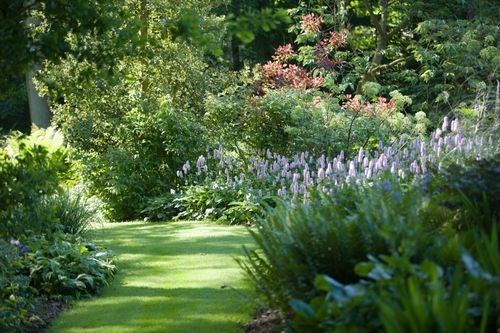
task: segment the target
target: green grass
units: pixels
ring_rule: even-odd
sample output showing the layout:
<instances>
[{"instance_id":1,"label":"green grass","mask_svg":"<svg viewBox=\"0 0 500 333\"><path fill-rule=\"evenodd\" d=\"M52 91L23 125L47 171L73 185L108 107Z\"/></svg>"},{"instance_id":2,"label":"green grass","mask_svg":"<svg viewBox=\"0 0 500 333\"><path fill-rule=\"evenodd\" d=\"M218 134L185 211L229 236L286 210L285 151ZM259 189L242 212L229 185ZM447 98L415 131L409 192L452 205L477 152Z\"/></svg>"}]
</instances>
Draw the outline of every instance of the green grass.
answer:
<instances>
[{"instance_id":1,"label":"green grass","mask_svg":"<svg viewBox=\"0 0 500 333\"><path fill-rule=\"evenodd\" d=\"M103 228L95 231L93 239L96 243L106 246L118 255L120 271L112 285L104 289L100 295L88 300L80 301L54 321L48 332L56 333L67 332L121 332L169 332L210 333L241 332L243 323L249 320L253 305L242 294L251 294L251 287L233 258L242 255L242 245L251 245L251 240L246 230L242 227L230 227L188 222L154 224L150 223L131 222L125 223L105 224Z\"/></svg>"}]
</instances>

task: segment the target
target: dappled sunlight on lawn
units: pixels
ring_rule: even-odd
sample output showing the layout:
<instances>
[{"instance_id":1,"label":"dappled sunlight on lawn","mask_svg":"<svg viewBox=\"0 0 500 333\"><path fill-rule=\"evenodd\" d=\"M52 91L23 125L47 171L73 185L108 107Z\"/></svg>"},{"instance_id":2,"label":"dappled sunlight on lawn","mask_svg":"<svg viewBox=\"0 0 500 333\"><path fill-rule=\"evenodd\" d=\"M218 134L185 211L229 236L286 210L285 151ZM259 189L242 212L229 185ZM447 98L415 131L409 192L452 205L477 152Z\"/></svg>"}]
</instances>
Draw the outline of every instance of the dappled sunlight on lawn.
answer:
<instances>
[{"instance_id":1,"label":"dappled sunlight on lawn","mask_svg":"<svg viewBox=\"0 0 500 333\"><path fill-rule=\"evenodd\" d=\"M93 232L95 241L115 251L119 258L120 271L115 281L98 297L77 303L72 309L65 313L54 323L49 332L237 332L242 330L241 325L247 320L253 306L246 295L251 293L250 287L234 258L243 254L242 246L251 244L249 235L244 227L230 227L188 222L149 224L138 222L107 224Z\"/></svg>"}]
</instances>

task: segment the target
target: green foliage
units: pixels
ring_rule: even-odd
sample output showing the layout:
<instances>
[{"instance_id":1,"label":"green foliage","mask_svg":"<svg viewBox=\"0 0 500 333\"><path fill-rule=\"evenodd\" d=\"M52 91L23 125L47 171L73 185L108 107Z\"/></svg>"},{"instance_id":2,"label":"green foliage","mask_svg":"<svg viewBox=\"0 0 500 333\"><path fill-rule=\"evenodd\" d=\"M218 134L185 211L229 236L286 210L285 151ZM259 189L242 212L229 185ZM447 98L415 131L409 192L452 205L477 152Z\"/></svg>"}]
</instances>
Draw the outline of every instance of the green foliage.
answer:
<instances>
[{"instance_id":1,"label":"green foliage","mask_svg":"<svg viewBox=\"0 0 500 333\"><path fill-rule=\"evenodd\" d=\"M234 21L229 23L230 29L234 30L236 36L244 43L250 43L254 41L255 37L255 33L261 29L265 32L269 32L278 28L283 23L289 23L290 19L285 10L281 9L274 10L268 7L257 11L249 11L245 14L235 18Z\"/></svg>"},{"instance_id":2,"label":"green foliage","mask_svg":"<svg viewBox=\"0 0 500 333\"><path fill-rule=\"evenodd\" d=\"M274 204L273 197L258 192L244 185L240 186L228 186L225 181L213 182L208 185L195 185L184 189L171 204L180 212L174 219L201 220L212 220L218 223L231 225L238 224L250 224L254 222L257 217L261 216L263 207Z\"/></svg>"},{"instance_id":3,"label":"green foliage","mask_svg":"<svg viewBox=\"0 0 500 333\"><path fill-rule=\"evenodd\" d=\"M204 133L203 128L193 121L191 117L172 108L165 106L156 112L149 114L144 114L140 112L130 112L121 118L120 123L113 130L113 141L109 141L99 138L93 150L80 152L85 162L82 173L90 192L99 196L105 205L107 216L115 220L121 220L138 216L145 207L148 200L176 187L176 172L182 165L187 157L193 158L198 155L204 147ZM88 144L93 144L92 140L88 140ZM72 138L78 140L83 137Z\"/></svg>"},{"instance_id":4,"label":"green foliage","mask_svg":"<svg viewBox=\"0 0 500 333\"><path fill-rule=\"evenodd\" d=\"M247 147L251 151L259 149L266 150L290 156L297 152L308 151L317 156L324 154L331 156L337 155L342 151L357 152L361 146L366 150L374 148L378 143L389 144L399 139L402 134L408 140L425 134L428 121L424 113L419 113L414 117L403 114L404 106L412 102L395 90L392 94L395 109L383 110L381 106L375 115L374 109L379 108L378 104L362 104L366 102L359 101L360 110L339 106L339 99L319 92L306 93L298 91L280 89L282 90L270 90L263 96L250 96L248 91L238 91L228 95L212 96L207 100L207 112L204 118L210 133L221 142L225 142L229 148L238 150L240 146Z\"/></svg>"},{"instance_id":5,"label":"green foliage","mask_svg":"<svg viewBox=\"0 0 500 333\"><path fill-rule=\"evenodd\" d=\"M70 54L82 60L90 59L102 66L108 66L115 61L114 57L122 57L132 45L137 44L136 32L139 26L137 21L124 21L131 9L130 5L107 0L83 1L73 1L70 7L65 2L48 0L37 0L27 3L21 0L1 0L0 5L0 43L4 46L0 51L0 71L4 74L1 79L0 86L2 91L20 77L34 64L39 64L44 60L58 61ZM106 42L100 45L106 47L84 47L87 39L99 39Z\"/></svg>"},{"instance_id":6,"label":"green foliage","mask_svg":"<svg viewBox=\"0 0 500 333\"><path fill-rule=\"evenodd\" d=\"M178 197L174 190L171 192L167 192L159 196L152 198L148 200L147 205L141 212L142 215L145 215L147 220L158 221L163 221L170 220L179 214L179 212L173 200Z\"/></svg>"},{"instance_id":7,"label":"green foliage","mask_svg":"<svg viewBox=\"0 0 500 333\"><path fill-rule=\"evenodd\" d=\"M386 254L400 250L412 256L422 256L428 241L426 232L419 230L423 227L419 222L416 207L420 205L422 198L421 193L410 191L404 192L403 188L389 192L383 187L361 189L345 189L335 194L335 198L321 197L296 209L291 209L287 204L269 212L265 218L257 222L257 229L250 231L258 246L258 250L247 250L247 261L241 263L259 291L272 306L285 310L288 308L288 300L292 298L310 299L316 292L313 287L314 278L319 274L326 274L345 283L355 282L357 278L353 267L371 254L375 255Z\"/></svg>"},{"instance_id":8,"label":"green foliage","mask_svg":"<svg viewBox=\"0 0 500 333\"><path fill-rule=\"evenodd\" d=\"M314 298L308 303L298 300L293 300L289 303L296 313L290 324L292 331L323 332L378 332L382 330L386 332L493 332L495 324L495 308L498 304L499 287L498 262L499 253L496 239L489 239L486 235L476 237L477 244L496 256L490 260L478 262L464 250L462 262L446 269L427 259L416 265L406 257L395 254L377 259L370 256L370 261L358 264L355 270L363 280L355 284L343 284L325 275L318 276L315 281L316 288L326 294ZM496 271L482 271L486 266L495 262ZM488 290L484 288L483 284L488 286Z\"/></svg>"},{"instance_id":9,"label":"green foliage","mask_svg":"<svg viewBox=\"0 0 500 333\"><path fill-rule=\"evenodd\" d=\"M70 190L66 190L54 195L43 198L33 209L35 211L28 217L41 223L40 217L45 213L48 217L48 221L52 221L52 226L48 225L46 230L42 229L39 231L50 232L50 228L61 230L63 233L84 236L92 224L100 222L99 213L91 201L83 196L83 194Z\"/></svg>"},{"instance_id":10,"label":"green foliage","mask_svg":"<svg viewBox=\"0 0 500 333\"><path fill-rule=\"evenodd\" d=\"M196 220L207 220L217 221L224 216L225 211L232 202L243 197L244 191L240 190L220 184L221 185L215 184L211 186L201 186L199 185L186 188L184 192L180 194L179 198L174 200L175 206L180 212L176 217L176 219Z\"/></svg>"},{"instance_id":11,"label":"green foliage","mask_svg":"<svg viewBox=\"0 0 500 333\"><path fill-rule=\"evenodd\" d=\"M64 187L64 182L70 182L74 176L74 166L69 157L70 151L64 144L61 133L51 128L46 130L35 130L29 137L15 132L6 138L0 152L0 202L3 206L0 210L0 237L5 238L29 234L51 233L58 230L73 234L83 234L91 223L96 220L97 213L83 196Z\"/></svg>"},{"instance_id":12,"label":"green foliage","mask_svg":"<svg viewBox=\"0 0 500 333\"><path fill-rule=\"evenodd\" d=\"M369 0L365 1L339 1L335 2L321 0L309 2L300 2L296 8L289 10L295 22L289 29L296 35L297 52L292 58L320 78L325 78L322 88L336 94L364 94L370 98L377 94L388 97L390 91L397 89L415 101L407 108L413 112L424 111L432 117L440 117L452 108L470 106L472 100L478 95L491 101L498 74L498 3L489 0L472 2L465 1L453 2L440 0L426 1L407 0L394 2ZM348 42L344 47L324 48L334 34L343 34Z\"/></svg>"},{"instance_id":13,"label":"green foliage","mask_svg":"<svg viewBox=\"0 0 500 333\"><path fill-rule=\"evenodd\" d=\"M22 79L14 80L10 88L5 89L4 91L0 93L0 132L7 132L11 130L17 130L27 133L30 128L28 104L26 93L25 80Z\"/></svg>"},{"instance_id":14,"label":"green foliage","mask_svg":"<svg viewBox=\"0 0 500 333\"><path fill-rule=\"evenodd\" d=\"M81 238L90 224L96 220L96 213L82 196L64 188L64 183L72 180L74 173L73 165L69 158L70 151L64 144L62 135L54 129L34 130L29 137L15 132L6 137L2 143L0 154L0 308L0 330L7 332L22 332L45 325L38 315L43 312L41 304L49 298L61 298L66 301L95 293L113 278L116 268L112 263L114 256Z\"/></svg>"},{"instance_id":15,"label":"green foliage","mask_svg":"<svg viewBox=\"0 0 500 333\"><path fill-rule=\"evenodd\" d=\"M18 235L31 231L38 231L44 228L43 220L33 219L37 206L44 196L54 194L60 190L60 182L69 176L71 167L68 157L68 150L64 147L58 134L52 130L45 131L36 131L29 137L16 133L6 137L0 152L0 214L1 228L0 233L1 237ZM43 214L49 213L43 210Z\"/></svg>"},{"instance_id":16,"label":"green foliage","mask_svg":"<svg viewBox=\"0 0 500 333\"><path fill-rule=\"evenodd\" d=\"M186 2L127 1L134 10L130 12L126 22L141 21L140 46L125 56L116 58L117 62L111 71L97 66L91 59L87 61L71 56L57 62L46 62L45 70L40 76L44 92L48 95L54 115L54 122L59 125L84 166L82 172L91 193L99 196L105 204L108 216L115 221L137 217L145 207L147 201L175 187L175 172L185 160L197 156L207 143L202 126L196 120L203 112L204 95L209 91L218 91L226 84L224 76L219 74L216 65L209 69L207 63L215 60L202 49L180 37L191 32L176 31L170 27L188 30L200 20L201 38L213 41L218 48L225 33L221 17L209 14L220 3L201 0ZM89 38L82 42L89 48L107 47L108 40Z\"/></svg>"},{"instance_id":17,"label":"green foliage","mask_svg":"<svg viewBox=\"0 0 500 333\"><path fill-rule=\"evenodd\" d=\"M107 285L113 278L117 268L113 265L114 256L93 244L75 236L62 234L57 234L50 238L43 236L35 236L28 239L26 243L28 250L25 256L26 263L25 272L29 272L30 284L36 289L39 294L47 294L53 296L62 296L66 299L77 298L90 295L96 292L102 287Z\"/></svg>"},{"instance_id":18,"label":"green foliage","mask_svg":"<svg viewBox=\"0 0 500 333\"><path fill-rule=\"evenodd\" d=\"M433 181L433 195L442 207L454 212L453 219L455 225L457 229L481 228L488 231L491 227L500 218L500 211L497 204L500 198L500 186L496 180L500 178L500 171L498 167L499 159L498 154L490 157L485 157L479 160L467 160L463 161L459 164L455 163L449 165L440 172Z\"/></svg>"},{"instance_id":19,"label":"green foliage","mask_svg":"<svg viewBox=\"0 0 500 333\"><path fill-rule=\"evenodd\" d=\"M0 330L7 332L15 332L22 331L23 328L30 325L37 318L32 317L31 313L36 304L32 296L35 291L29 284L29 276L18 273L24 268L24 262L20 249L0 238L0 251L2 255L0 255Z\"/></svg>"},{"instance_id":20,"label":"green foliage","mask_svg":"<svg viewBox=\"0 0 500 333\"><path fill-rule=\"evenodd\" d=\"M410 86L403 90L414 97L416 105L426 111L437 107L439 108L448 109L450 105L454 107L467 107L478 95L487 100L489 105L494 101L493 90L496 85L500 63L499 41L500 31L496 21L486 18L480 18L471 20L427 20L420 23L415 30L418 37L417 42L412 47L414 56L419 65L406 79Z\"/></svg>"},{"instance_id":21,"label":"green foliage","mask_svg":"<svg viewBox=\"0 0 500 333\"><path fill-rule=\"evenodd\" d=\"M66 234L58 233L49 237L45 236L35 236L23 237L19 240L13 240L9 243L0 239L0 248L2 252L0 259L0 330L8 332L22 332L35 325L39 325L42 321L37 315L41 312L40 305L46 297L61 298L66 301L91 295L110 282L116 272L116 268L113 264L115 257L97 246L78 237Z\"/></svg>"}]
</instances>

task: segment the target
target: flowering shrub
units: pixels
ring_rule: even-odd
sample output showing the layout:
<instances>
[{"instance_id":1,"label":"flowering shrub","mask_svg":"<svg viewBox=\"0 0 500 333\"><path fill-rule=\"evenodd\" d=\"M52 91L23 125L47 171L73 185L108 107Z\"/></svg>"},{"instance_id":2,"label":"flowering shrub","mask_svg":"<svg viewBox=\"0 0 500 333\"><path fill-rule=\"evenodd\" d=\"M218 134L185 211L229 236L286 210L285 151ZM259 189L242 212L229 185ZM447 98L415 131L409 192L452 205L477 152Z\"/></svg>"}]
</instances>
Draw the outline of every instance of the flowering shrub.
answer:
<instances>
[{"instance_id":1,"label":"flowering shrub","mask_svg":"<svg viewBox=\"0 0 500 333\"><path fill-rule=\"evenodd\" d=\"M198 219L226 220L230 223L252 223L261 213L261 207L269 205L274 206L279 198L294 205L309 201L312 195L317 192L334 195L341 189L355 185L367 185L379 182L383 178L387 177L405 182L425 180L428 175L439 173L444 166L454 162L472 158L493 156L496 152L494 137L481 134L469 134L460 128L458 118L451 121L446 117L441 127L433 131L428 141L420 138L408 139L402 134L397 141L385 146L380 140L377 148L372 151L361 148L354 154L350 155L343 151L333 158L323 154L318 157L309 152L297 153L289 157L266 150L246 158L227 151L221 146L215 149L207 148L206 154L199 157L196 163L188 161L177 172L179 187L174 199L166 198L156 203L156 209L151 208L148 216L163 215L168 216L168 211L174 209L180 217ZM365 103L363 107L370 112L379 108L390 106L396 103L382 100L374 108Z\"/></svg>"},{"instance_id":2,"label":"flowering shrub","mask_svg":"<svg viewBox=\"0 0 500 333\"><path fill-rule=\"evenodd\" d=\"M278 89L286 87L295 90L303 90L318 89L324 83L324 79L321 77L313 77L312 73L302 67L295 64L290 64L286 62L294 55L293 47L289 44L277 48L276 53L273 57L273 61L269 61L264 65L260 66L259 69L263 76L262 82L258 82L262 89Z\"/></svg>"},{"instance_id":3,"label":"flowering shrub","mask_svg":"<svg viewBox=\"0 0 500 333\"><path fill-rule=\"evenodd\" d=\"M315 90L321 88L325 82L324 75L313 74L316 68L332 71L337 66L341 64L344 60L335 52L347 46L347 38L346 34L337 32L330 32L326 37L318 41L312 50L313 58L309 61L301 61L305 67L292 63L290 61L297 60L303 60L303 56L296 53L291 44L282 45L276 49L271 61L259 67L259 71L264 77L257 83L263 90L288 88L294 90ZM309 14L304 17L302 23L302 28L305 33L319 33L322 20L313 14ZM307 70L306 67L311 67L311 71Z\"/></svg>"},{"instance_id":4,"label":"flowering shrub","mask_svg":"<svg viewBox=\"0 0 500 333\"><path fill-rule=\"evenodd\" d=\"M322 18L313 13L311 13L302 17L301 22L301 28L304 33L319 33L321 30L321 25L324 21Z\"/></svg>"},{"instance_id":5,"label":"flowering shrub","mask_svg":"<svg viewBox=\"0 0 500 333\"><path fill-rule=\"evenodd\" d=\"M299 198L308 199L312 190L316 190L326 193L334 193L336 188L357 184L370 183L387 174L405 181L427 175L431 169L440 170L443 163L469 156L487 156L496 153L492 136L466 134L459 126L459 119L450 120L445 117L442 126L433 132L427 142L418 138L408 142L403 134L398 141L386 146L380 142L378 148L371 152L361 147L356 154L350 156L343 152L334 157L321 156L315 157L308 152L297 153L289 157L267 151L250 157L246 163L234 162L231 156L225 153L223 148L209 150L206 156L200 156L194 171L197 177L203 176L210 180L215 175L225 175L228 186L239 186L243 184L252 189L268 190L282 198L296 202ZM178 171L178 176L189 176L192 172L187 161L182 169ZM391 105L382 100L372 111L381 106ZM209 169L209 160L211 165L214 169ZM366 104L360 108L368 108Z\"/></svg>"},{"instance_id":6,"label":"flowering shrub","mask_svg":"<svg viewBox=\"0 0 500 333\"><path fill-rule=\"evenodd\" d=\"M345 96L347 99L342 106L344 109L359 113L375 115L378 115L382 113L391 112L396 110L396 107L394 99L388 100L382 97L378 97L377 103L373 104L368 101L363 101L357 98L350 95Z\"/></svg>"},{"instance_id":7,"label":"flowering shrub","mask_svg":"<svg viewBox=\"0 0 500 333\"><path fill-rule=\"evenodd\" d=\"M384 145L392 142L403 135L408 139L425 135L428 121L423 112L413 116L404 113L405 106L412 103L410 99L396 91L391 92L390 100L375 97L374 101L366 101L358 96L343 100L329 94L311 91L307 92L285 89L272 89L262 96L252 96L251 92L240 91L234 94L219 96L210 96L207 100L207 113L204 120L210 125L212 137L216 143L223 142L228 150L268 150L281 155L290 156L297 152L308 151L313 155L337 155L342 150L350 154L356 153L361 146L366 150L373 150L381 140Z\"/></svg>"},{"instance_id":8,"label":"flowering shrub","mask_svg":"<svg viewBox=\"0 0 500 333\"><path fill-rule=\"evenodd\" d=\"M348 37L345 31L334 31L322 29L322 25L325 21L322 16L318 16L314 13L310 13L301 17L298 26L299 34L296 40L297 52L291 44L282 45L275 50L275 54L268 63L258 68L262 77L257 82L260 93L266 92L270 89L278 89L309 90L326 89L337 94L343 94L348 86L339 89L332 89L334 82L338 83L338 88L344 85L337 81L345 70L343 65L349 52L345 50L348 44Z\"/></svg>"},{"instance_id":9,"label":"flowering shrub","mask_svg":"<svg viewBox=\"0 0 500 333\"><path fill-rule=\"evenodd\" d=\"M257 228L250 230L259 248L247 251L247 258L241 263L265 303L292 318L288 322L290 332L336 332L347 328L364 332L405 332L409 331L464 332L494 332L498 324L496 313L500 291L500 253L498 249L498 208L491 206L498 197L498 187L493 179L498 178L498 170L491 166L498 165L498 150L485 147L469 156L464 147L454 146L441 161L441 168L429 170L423 175L402 179L394 178L389 174L375 182L337 188L334 195L312 195L305 204L298 202L294 210L289 204L280 205L278 209L268 210L264 219L258 220ZM454 154L453 149L463 150ZM453 128L459 125L454 120Z\"/></svg>"}]
</instances>

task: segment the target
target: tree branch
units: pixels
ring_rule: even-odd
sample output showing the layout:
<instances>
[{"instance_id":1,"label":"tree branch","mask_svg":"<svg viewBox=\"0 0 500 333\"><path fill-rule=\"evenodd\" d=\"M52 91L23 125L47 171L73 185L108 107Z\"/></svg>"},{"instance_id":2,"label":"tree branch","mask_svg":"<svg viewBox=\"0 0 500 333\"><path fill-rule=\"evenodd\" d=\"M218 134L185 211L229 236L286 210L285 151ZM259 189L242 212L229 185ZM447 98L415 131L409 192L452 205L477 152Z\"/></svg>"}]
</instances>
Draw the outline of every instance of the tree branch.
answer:
<instances>
[{"instance_id":1,"label":"tree branch","mask_svg":"<svg viewBox=\"0 0 500 333\"><path fill-rule=\"evenodd\" d=\"M409 56L397 59L389 63L380 65L375 67L368 71L372 74L381 70L389 68L398 64L412 59L413 57L413 55L409 55Z\"/></svg>"}]
</instances>

